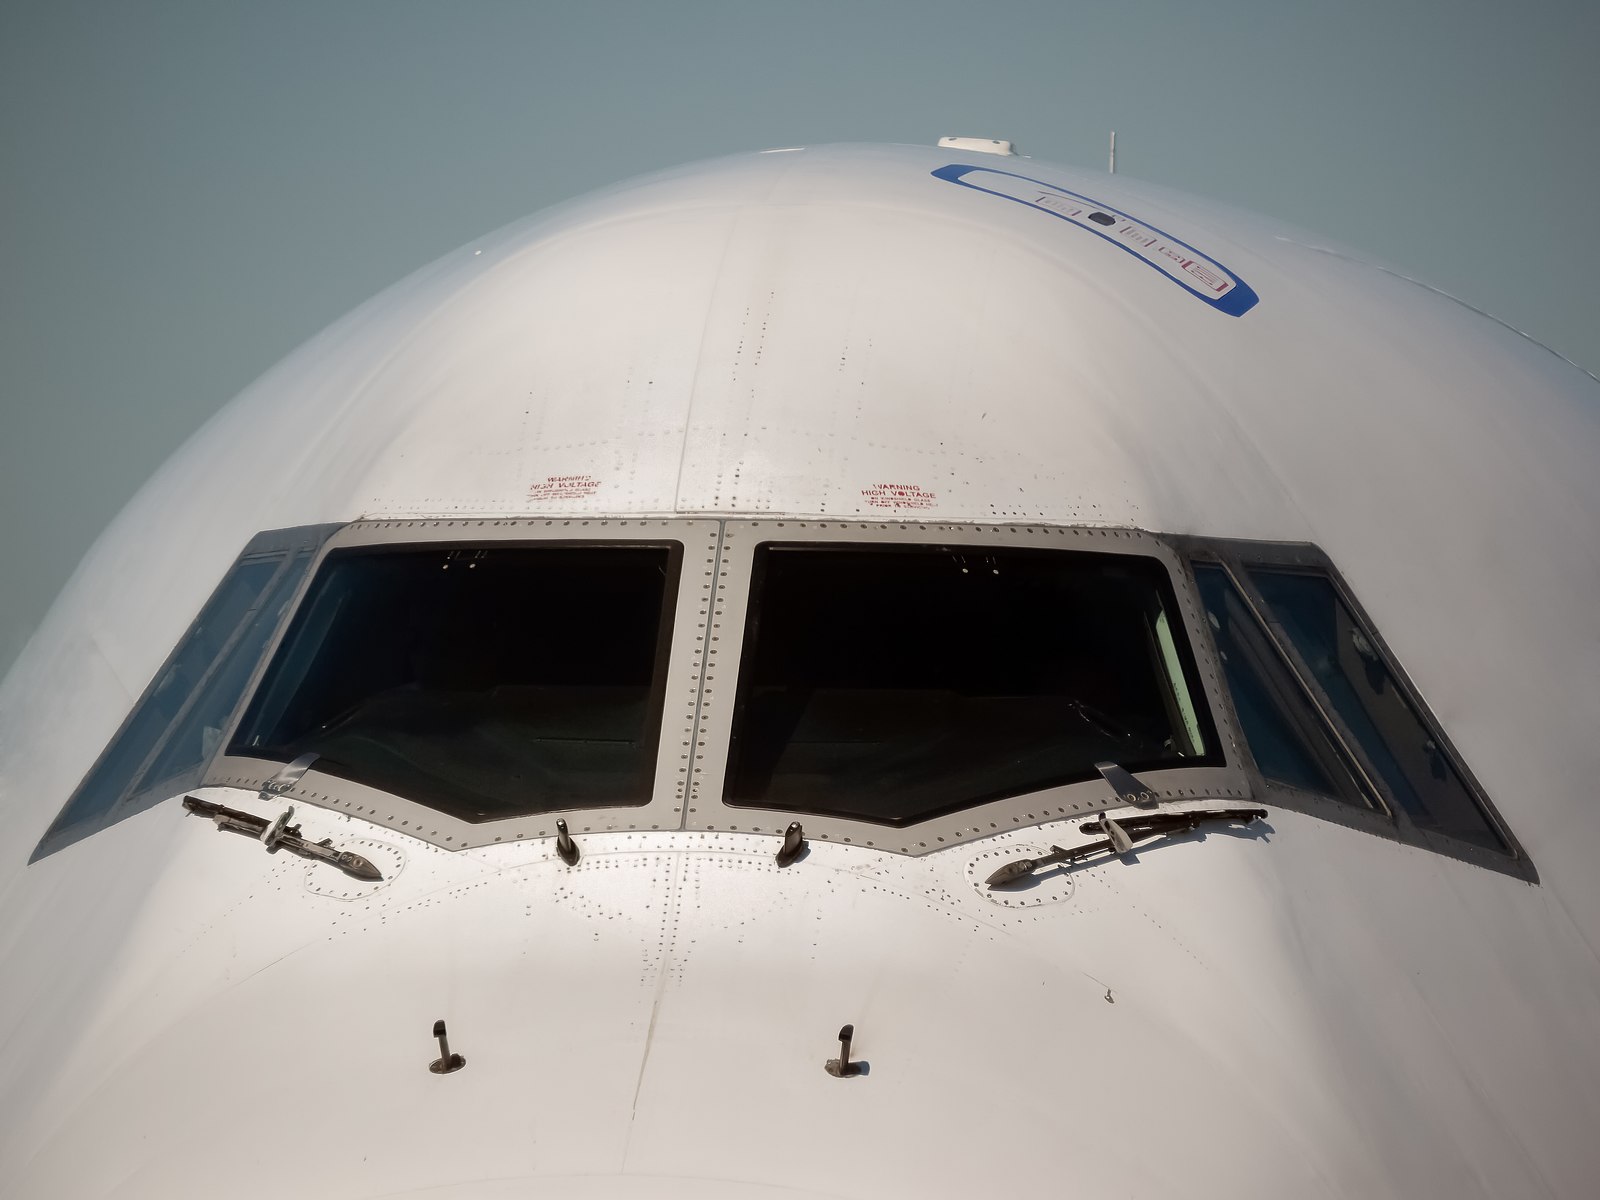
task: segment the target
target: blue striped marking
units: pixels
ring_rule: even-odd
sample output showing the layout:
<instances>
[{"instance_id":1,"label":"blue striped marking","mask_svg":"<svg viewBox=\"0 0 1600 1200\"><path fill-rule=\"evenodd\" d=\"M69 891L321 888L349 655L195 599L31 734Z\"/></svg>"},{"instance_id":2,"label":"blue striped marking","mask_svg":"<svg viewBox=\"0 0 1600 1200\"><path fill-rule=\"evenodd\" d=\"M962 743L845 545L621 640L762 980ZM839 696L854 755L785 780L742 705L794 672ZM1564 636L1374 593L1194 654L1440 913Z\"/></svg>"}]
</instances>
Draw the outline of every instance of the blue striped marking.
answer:
<instances>
[{"instance_id":1,"label":"blue striped marking","mask_svg":"<svg viewBox=\"0 0 1600 1200\"><path fill-rule=\"evenodd\" d=\"M1229 269L1181 240L1118 209L1062 187L1016 173L968 164L951 164L931 171L934 178L1016 202L1085 230L1129 253L1214 309L1234 317L1242 316L1260 301L1254 290ZM990 187L969 177L973 175L999 177ZM1090 214L1103 218L1098 222Z\"/></svg>"}]
</instances>

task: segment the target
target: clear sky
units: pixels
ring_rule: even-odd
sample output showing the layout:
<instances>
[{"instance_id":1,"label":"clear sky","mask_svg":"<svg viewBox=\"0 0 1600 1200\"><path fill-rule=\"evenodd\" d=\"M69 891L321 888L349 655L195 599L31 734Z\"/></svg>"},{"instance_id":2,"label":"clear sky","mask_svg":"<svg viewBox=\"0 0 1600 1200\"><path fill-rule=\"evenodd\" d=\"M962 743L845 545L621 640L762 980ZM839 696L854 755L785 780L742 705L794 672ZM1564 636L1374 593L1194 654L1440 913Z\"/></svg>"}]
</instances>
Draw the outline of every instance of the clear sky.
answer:
<instances>
[{"instance_id":1,"label":"clear sky","mask_svg":"<svg viewBox=\"0 0 1600 1200\"><path fill-rule=\"evenodd\" d=\"M249 381L347 309L439 254L511 219L626 176L683 161L768 146L841 141L931 142L944 133L1010 138L1029 155L1075 164L1103 164L1108 129L1118 130L1120 171L1265 212L1369 252L1515 325L1590 370L1600 372L1600 244L1594 224L1600 185L1600 0L1172 0L835 3L831 0L542 3L168 0L0 0L0 513L0 670L8 665L100 528L182 440Z\"/></svg>"}]
</instances>

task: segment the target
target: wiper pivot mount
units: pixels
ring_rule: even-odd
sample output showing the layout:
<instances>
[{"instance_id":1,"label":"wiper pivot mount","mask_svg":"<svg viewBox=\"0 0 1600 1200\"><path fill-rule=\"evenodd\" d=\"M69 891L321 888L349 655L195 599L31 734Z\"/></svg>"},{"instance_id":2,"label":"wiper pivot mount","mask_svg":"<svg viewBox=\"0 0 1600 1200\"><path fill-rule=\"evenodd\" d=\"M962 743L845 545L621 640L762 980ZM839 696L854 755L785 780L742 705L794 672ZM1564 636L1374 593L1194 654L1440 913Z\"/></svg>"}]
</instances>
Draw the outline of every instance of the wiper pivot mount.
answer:
<instances>
[{"instance_id":1,"label":"wiper pivot mount","mask_svg":"<svg viewBox=\"0 0 1600 1200\"><path fill-rule=\"evenodd\" d=\"M1257 808L1228 808L1146 813L1113 819L1107 815L1079 826L1080 832L1105 834L1100 839L1069 848L1052 845L1050 853L1039 857L1018 859L1002 866L987 878L986 885L992 888L1015 884L1047 866L1079 861L1101 854L1121 855L1131 851L1134 843L1151 838L1191 832L1204 823L1223 822L1246 824L1266 817L1266 810Z\"/></svg>"},{"instance_id":2,"label":"wiper pivot mount","mask_svg":"<svg viewBox=\"0 0 1600 1200\"><path fill-rule=\"evenodd\" d=\"M242 834L260 841L270 854L285 849L298 856L327 863L357 879L374 882L382 880L381 872L370 860L358 854L333 848L330 838L314 843L301 836L300 826L289 824L294 812L293 805L272 821L191 796L186 796L182 804L189 813L211 818L218 829Z\"/></svg>"}]
</instances>

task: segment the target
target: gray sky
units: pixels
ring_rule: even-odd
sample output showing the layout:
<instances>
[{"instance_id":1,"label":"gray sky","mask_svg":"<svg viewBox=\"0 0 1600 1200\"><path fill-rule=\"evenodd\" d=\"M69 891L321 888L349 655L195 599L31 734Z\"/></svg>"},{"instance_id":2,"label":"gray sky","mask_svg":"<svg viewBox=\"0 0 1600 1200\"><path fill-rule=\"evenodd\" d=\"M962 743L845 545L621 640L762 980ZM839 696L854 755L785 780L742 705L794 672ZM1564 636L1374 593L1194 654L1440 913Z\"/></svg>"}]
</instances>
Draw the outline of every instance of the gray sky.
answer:
<instances>
[{"instance_id":1,"label":"gray sky","mask_svg":"<svg viewBox=\"0 0 1600 1200\"><path fill-rule=\"evenodd\" d=\"M5 568L0 574L0 671L10 662L96 534L181 440L253 378L350 307L437 255L507 221L617 179L677 162L774 145L850 141L933 142L941 133L1009 137L1026 153L1071 164L1102 165L1108 129L1119 130L1119 170L1267 213L1368 251L1504 319L1592 371L1600 371L1600 243L1592 232L1600 178L1600 3L1595 0L1119 0L1115 3L893 2L428 3L0 0L0 506Z\"/></svg>"}]
</instances>

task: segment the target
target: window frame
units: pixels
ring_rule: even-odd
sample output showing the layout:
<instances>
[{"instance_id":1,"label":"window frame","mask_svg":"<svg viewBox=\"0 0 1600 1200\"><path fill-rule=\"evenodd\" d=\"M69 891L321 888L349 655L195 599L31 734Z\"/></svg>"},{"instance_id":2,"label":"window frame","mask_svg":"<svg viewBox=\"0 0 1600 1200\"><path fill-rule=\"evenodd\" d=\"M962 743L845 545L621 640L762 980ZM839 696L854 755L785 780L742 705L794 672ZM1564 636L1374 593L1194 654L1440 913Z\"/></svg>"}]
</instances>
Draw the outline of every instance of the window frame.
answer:
<instances>
[{"instance_id":1,"label":"window frame","mask_svg":"<svg viewBox=\"0 0 1600 1200\"><path fill-rule=\"evenodd\" d=\"M707 519L462 518L355 521L324 543L306 578L313 581L330 553L354 548L424 546L472 547L494 543L577 546L679 544L672 628L668 646L653 782L649 801L642 805L561 809L492 821L470 822L381 789L318 771L315 762L291 787L273 790L275 795L347 813L450 850L554 837L556 819L566 819L572 833L680 828L700 679L700 661L717 555L718 522ZM261 790L286 767L282 761L218 753L202 785ZM241 715L253 698L292 621L292 612L259 661L221 743L224 752L236 737Z\"/></svg>"},{"instance_id":2,"label":"window frame","mask_svg":"<svg viewBox=\"0 0 1600 1200\"><path fill-rule=\"evenodd\" d=\"M807 837L861 845L917 856L1012 829L1124 807L1124 802L1102 778L1067 783L988 801L899 826L832 815L730 805L723 800L757 545L766 544L878 544L898 548L950 545L1098 553L1155 558L1165 569L1197 672L1196 703L1206 703L1217 736L1221 765L1165 767L1141 770L1137 776L1159 801L1244 800L1251 796L1251 783L1240 755L1236 719L1228 705L1212 640L1199 632L1204 618L1194 582L1182 559L1161 536L1133 529L1027 525L762 519L725 521L707 655L701 721L696 741L693 779L684 827L690 830L781 833L791 821L801 821Z\"/></svg>"},{"instance_id":3,"label":"window frame","mask_svg":"<svg viewBox=\"0 0 1600 1200\"><path fill-rule=\"evenodd\" d=\"M568 545L678 543L680 557L652 796L645 806L574 809L472 824L372 787L309 770L299 782L272 794L351 814L450 850L554 836L555 819L565 817L574 832L672 830L779 834L796 819L811 837L917 856L1000 832L1122 807L1125 802L1101 779L1064 784L973 805L899 826L837 816L728 805L723 798L757 546L762 544L998 547L1147 556L1164 566L1199 679L1195 701L1207 704L1223 764L1144 769L1140 779L1159 801L1256 800L1536 883L1539 877L1525 851L1330 558L1317 545L1152 533L1128 528L806 519L486 518L379 520L266 531L252 538L219 580L35 848L34 862L197 785L263 790L285 764L224 753L327 554L351 547L559 542ZM1492 850L1413 823L1265 603L1249 573L1250 568L1311 572L1327 580L1507 850ZM1303 698L1373 806L1365 808L1264 777L1248 748L1194 576L1198 562L1219 567L1240 597L1270 655L1274 686L1292 687ZM243 565L277 558L278 566L113 803L70 822L65 817L190 643L202 615ZM155 786L138 786L281 580L296 568L300 573L225 722L217 750L207 761Z\"/></svg>"},{"instance_id":4,"label":"window frame","mask_svg":"<svg viewBox=\"0 0 1600 1200\"><path fill-rule=\"evenodd\" d=\"M1184 554L1186 571L1192 576L1195 563L1220 566L1288 675L1286 682L1301 692L1324 726L1323 732L1352 768L1357 784L1373 803L1373 808L1358 808L1320 793L1307 791L1266 777L1257 766L1227 689L1223 698L1257 797L1262 801L1536 883L1538 875L1526 852L1448 735L1332 560L1315 544L1209 538L1182 534L1169 539ZM1326 579L1394 680L1400 693L1458 775L1467 793L1507 849L1498 852L1415 824L1386 784L1358 737L1339 714L1296 645L1277 621L1250 575L1251 568L1312 574ZM1212 654L1217 650L1207 622L1207 644Z\"/></svg>"}]
</instances>

